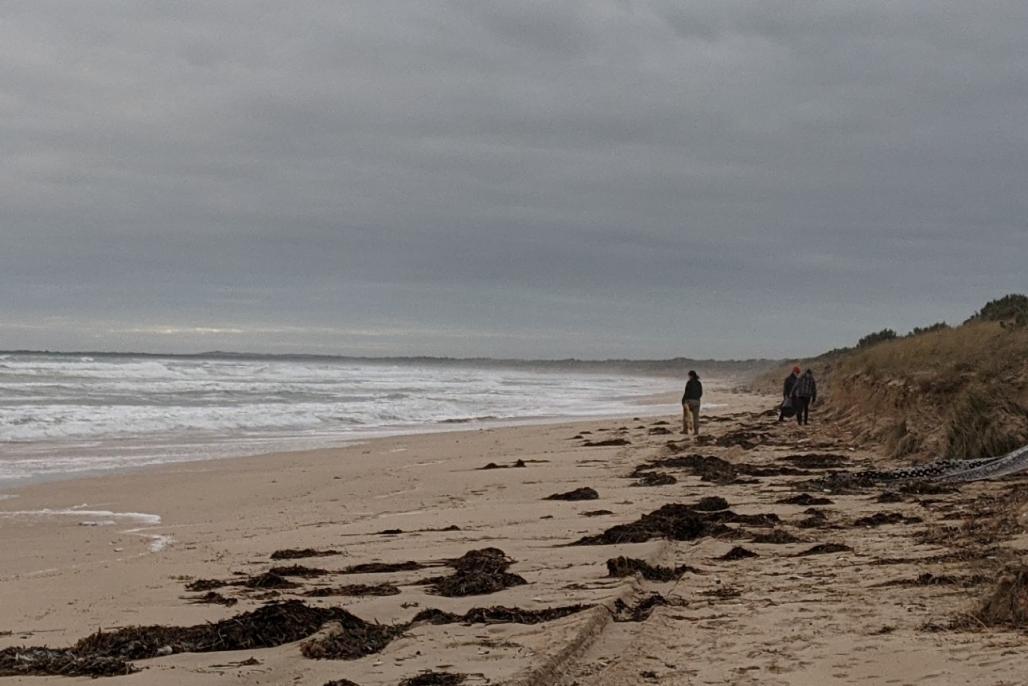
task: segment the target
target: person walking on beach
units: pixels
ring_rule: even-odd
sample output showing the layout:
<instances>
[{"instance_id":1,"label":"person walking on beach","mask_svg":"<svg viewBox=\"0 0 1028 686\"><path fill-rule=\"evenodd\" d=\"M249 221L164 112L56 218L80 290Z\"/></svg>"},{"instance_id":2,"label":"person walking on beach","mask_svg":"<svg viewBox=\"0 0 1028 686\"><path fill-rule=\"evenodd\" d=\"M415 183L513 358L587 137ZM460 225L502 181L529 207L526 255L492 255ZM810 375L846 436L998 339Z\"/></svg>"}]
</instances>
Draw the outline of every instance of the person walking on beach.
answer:
<instances>
[{"instance_id":1,"label":"person walking on beach","mask_svg":"<svg viewBox=\"0 0 1028 686\"><path fill-rule=\"evenodd\" d=\"M686 383L682 399L683 415L683 434L689 434L690 418L692 426L692 433L697 436L699 432L699 423L700 403L703 392L702 384L697 373L693 370L689 370L688 375L689 379Z\"/></svg>"},{"instance_id":2,"label":"person walking on beach","mask_svg":"<svg viewBox=\"0 0 1028 686\"><path fill-rule=\"evenodd\" d=\"M796 411L797 422L801 425L807 425L810 406L816 401L817 393L816 382L812 370L808 369L797 379L792 388L792 394L793 406Z\"/></svg>"},{"instance_id":3,"label":"person walking on beach","mask_svg":"<svg viewBox=\"0 0 1028 686\"><path fill-rule=\"evenodd\" d=\"M780 413L778 421L783 422L785 418L785 411L787 406L791 406L792 391L794 386L800 375L801 371L800 367L796 366L792 371L785 379L783 389L783 401L780 407Z\"/></svg>"}]
</instances>

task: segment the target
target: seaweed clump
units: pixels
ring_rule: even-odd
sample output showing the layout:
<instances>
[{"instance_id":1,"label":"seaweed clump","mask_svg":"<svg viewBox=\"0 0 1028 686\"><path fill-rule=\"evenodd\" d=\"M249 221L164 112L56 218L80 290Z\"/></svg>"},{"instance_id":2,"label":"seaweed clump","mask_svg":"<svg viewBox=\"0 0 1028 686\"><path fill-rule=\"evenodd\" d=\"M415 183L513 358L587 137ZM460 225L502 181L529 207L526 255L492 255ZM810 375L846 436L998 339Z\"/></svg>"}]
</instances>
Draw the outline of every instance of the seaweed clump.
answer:
<instances>
[{"instance_id":1,"label":"seaweed clump","mask_svg":"<svg viewBox=\"0 0 1028 686\"><path fill-rule=\"evenodd\" d=\"M607 560L608 577L619 578L639 574L646 580L663 582L677 579L686 572L694 572L699 571L694 568L684 565L676 567L653 566L643 560L621 556Z\"/></svg>"},{"instance_id":2,"label":"seaweed clump","mask_svg":"<svg viewBox=\"0 0 1028 686\"><path fill-rule=\"evenodd\" d=\"M576 501L591 500L599 499L599 494L595 489L588 487L584 487L561 493L556 493L546 497L546 500Z\"/></svg>"},{"instance_id":3,"label":"seaweed clump","mask_svg":"<svg viewBox=\"0 0 1028 686\"><path fill-rule=\"evenodd\" d=\"M455 569L454 575L433 577L424 581L429 587L429 592L448 597L460 597L493 593L514 586L527 584L526 580L520 576L506 571L514 561L498 548L486 548L470 551L461 557L445 562Z\"/></svg>"}]
</instances>

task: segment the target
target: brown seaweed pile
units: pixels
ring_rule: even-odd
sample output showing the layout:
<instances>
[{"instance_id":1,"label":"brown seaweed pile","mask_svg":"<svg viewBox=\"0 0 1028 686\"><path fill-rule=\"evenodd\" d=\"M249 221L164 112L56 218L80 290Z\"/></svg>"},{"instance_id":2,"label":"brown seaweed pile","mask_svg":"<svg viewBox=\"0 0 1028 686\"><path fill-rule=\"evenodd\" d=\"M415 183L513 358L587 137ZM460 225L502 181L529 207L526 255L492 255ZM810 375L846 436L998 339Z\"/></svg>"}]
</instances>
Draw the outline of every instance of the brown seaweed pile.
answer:
<instances>
[{"instance_id":1,"label":"brown seaweed pile","mask_svg":"<svg viewBox=\"0 0 1028 686\"><path fill-rule=\"evenodd\" d=\"M474 608L462 615L452 613L436 609L427 609L420 612L411 620L410 625L423 622L435 625L459 623L468 624L482 624L511 623L532 625L555 620L581 612L595 606L591 605L576 604L568 606L546 608L539 610L530 610L501 606Z\"/></svg>"},{"instance_id":2,"label":"brown seaweed pile","mask_svg":"<svg viewBox=\"0 0 1028 686\"><path fill-rule=\"evenodd\" d=\"M620 599L616 600L611 611L613 622L641 622L648 619L656 607L675 605L681 605L680 601L672 602L659 593L653 593L638 601L635 605L629 605Z\"/></svg>"},{"instance_id":3,"label":"brown seaweed pile","mask_svg":"<svg viewBox=\"0 0 1028 686\"><path fill-rule=\"evenodd\" d=\"M545 500L575 501L594 500L599 498L598 492L594 489L590 487L581 487L568 492L556 493L546 497Z\"/></svg>"},{"instance_id":4,"label":"brown seaweed pile","mask_svg":"<svg viewBox=\"0 0 1028 686\"><path fill-rule=\"evenodd\" d=\"M458 686L466 681L466 675L457 673L448 672L426 671L412 677L408 678L400 682L400 686Z\"/></svg>"},{"instance_id":5,"label":"brown seaweed pile","mask_svg":"<svg viewBox=\"0 0 1028 686\"><path fill-rule=\"evenodd\" d=\"M608 577L617 578L632 576L639 573L645 580L666 582L677 579L686 572L699 572L695 568L685 565L678 566L673 568L660 566L654 566L640 559L621 556L607 560Z\"/></svg>"},{"instance_id":6,"label":"brown seaweed pile","mask_svg":"<svg viewBox=\"0 0 1028 686\"><path fill-rule=\"evenodd\" d=\"M316 557L331 556L341 554L337 551L333 550L320 550L309 548L304 549L288 549L276 550L271 554L270 559L275 560L284 560L299 559L311 557Z\"/></svg>"},{"instance_id":7,"label":"brown seaweed pile","mask_svg":"<svg viewBox=\"0 0 1028 686\"><path fill-rule=\"evenodd\" d=\"M677 479L669 474L662 472L647 472L632 485L640 487L649 487L669 485L673 485L677 483Z\"/></svg>"},{"instance_id":8,"label":"brown seaweed pile","mask_svg":"<svg viewBox=\"0 0 1028 686\"><path fill-rule=\"evenodd\" d=\"M692 506L680 504L667 504L633 522L614 526L599 534L584 537L570 545L606 545L624 543L644 542L656 538L665 538L673 540L692 540L706 536L715 536L730 533L732 530L722 524L708 520L706 513L695 510Z\"/></svg>"},{"instance_id":9,"label":"brown seaweed pile","mask_svg":"<svg viewBox=\"0 0 1028 686\"><path fill-rule=\"evenodd\" d=\"M488 594L514 586L527 584L526 580L520 576L506 571L514 561L498 548L486 548L470 551L460 558L445 562L456 570L453 575L433 577L421 582L429 585L429 592L447 597L459 597Z\"/></svg>"},{"instance_id":10,"label":"brown seaweed pile","mask_svg":"<svg viewBox=\"0 0 1028 686\"><path fill-rule=\"evenodd\" d=\"M307 597L322 597L345 596L353 597L398 595L401 591L396 585L388 583L371 585L363 584L354 584L335 587L320 587L309 590L302 594Z\"/></svg>"}]
</instances>

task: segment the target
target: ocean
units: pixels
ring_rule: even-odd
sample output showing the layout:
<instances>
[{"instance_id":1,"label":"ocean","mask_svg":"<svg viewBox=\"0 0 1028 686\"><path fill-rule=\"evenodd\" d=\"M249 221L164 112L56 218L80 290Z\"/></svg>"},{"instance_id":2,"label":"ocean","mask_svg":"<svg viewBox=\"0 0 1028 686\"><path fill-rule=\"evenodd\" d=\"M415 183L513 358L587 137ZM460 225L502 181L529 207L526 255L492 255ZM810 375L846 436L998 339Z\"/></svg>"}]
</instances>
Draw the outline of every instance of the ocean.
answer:
<instances>
[{"instance_id":1,"label":"ocean","mask_svg":"<svg viewBox=\"0 0 1028 686\"><path fill-rule=\"evenodd\" d=\"M676 379L618 373L589 373L500 365L417 360L381 362L343 358L279 357L227 355L193 356L85 355L0 353L0 485L58 478L154 464L333 446L375 436L525 422L606 416L629 416L656 409L639 405L642 397L679 388Z\"/></svg>"}]
</instances>

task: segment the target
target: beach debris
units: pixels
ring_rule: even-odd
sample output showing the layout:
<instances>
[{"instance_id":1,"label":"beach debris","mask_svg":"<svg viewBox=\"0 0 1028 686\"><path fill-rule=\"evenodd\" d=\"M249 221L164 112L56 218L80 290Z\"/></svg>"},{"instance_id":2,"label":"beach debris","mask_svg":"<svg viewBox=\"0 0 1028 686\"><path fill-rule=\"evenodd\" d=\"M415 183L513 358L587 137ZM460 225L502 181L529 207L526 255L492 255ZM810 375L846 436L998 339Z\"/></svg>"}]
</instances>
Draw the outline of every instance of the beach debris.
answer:
<instances>
[{"instance_id":1,"label":"beach debris","mask_svg":"<svg viewBox=\"0 0 1028 686\"><path fill-rule=\"evenodd\" d=\"M804 512L810 516L795 523L795 526L802 528L838 528L834 525L829 523L827 515L823 510L810 508Z\"/></svg>"},{"instance_id":2,"label":"beach debris","mask_svg":"<svg viewBox=\"0 0 1028 686\"><path fill-rule=\"evenodd\" d=\"M758 557L758 554L743 547L739 546L735 546L729 551L716 559L726 561L734 561L749 558Z\"/></svg>"},{"instance_id":3,"label":"beach debris","mask_svg":"<svg viewBox=\"0 0 1028 686\"><path fill-rule=\"evenodd\" d=\"M617 438L615 439L608 439L597 441L587 441L583 442L583 447L601 447L624 446L632 444L630 440L623 438Z\"/></svg>"},{"instance_id":4,"label":"beach debris","mask_svg":"<svg viewBox=\"0 0 1028 686\"><path fill-rule=\"evenodd\" d=\"M728 509L729 505L728 503L723 497L717 496L707 496L700 499L692 508L696 510L705 512L709 512Z\"/></svg>"},{"instance_id":5,"label":"beach debris","mask_svg":"<svg viewBox=\"0 0 1028 686\"><path fill-rule=\"evenodd\" d=\"M401 571L413 571L423 569L429 566L415 561L406 561L397 563L365 563L349 566L342 569L337 572L339 574L359 574L382 573L389 573Z\"/></svg>"},{"instance_id":6,"label":"beach debris","mask_svg":"<svg viewBox=\"0 0 1028 686\"><path fill-rule=\"evenodd\" d=\"M481 470L489 470L515 468L527 468L527 463L522 459L518 459L510 465L501 465L494 462L489 462L484 466L477 469Z\"/></svg>"},{"instance_id":7,"label":"beach debris","mask_svg":"<svg viewBox=\"0 0 1028 686\"><path fill-rule=\"evenodd\" d=\"M352 681L347 679L338 679L327 682L322 686L360 686Z\"/></svg>"},{"instance_id":8,"label":"beach debris","mask_svg":"<svg viewBox=\"0 0 1028 686\"><path fill-rule=\"evenodd\" d=\"M329 549L325 550L320 550L309 548L303 549L288 549L276 550L270 555L270 559L275 560L286 560L299 559L311 557L320 557L337 555L342 554L338 551Z\"/></svg>"},{"instance_id":9,"label":"beach debris","mask_svg":"<svg viewBox=\"0 0 1028 686\"><path fill-rule=\"evenodd\" d=\"M782 461L786 461L799 468L808 470L825 469L837 469L847 467L851 464L850 459L844 455L832 453L810 453L808 454L798 454L790 455L779 458Z\"/></svg>"},{"instance_id":10,"label":"beach debris","mask_svg":"<svg viewBox=\"0 0 1028 686\"><path fill-rule=\"evenodd\" d=\"M359 584L354 584L335 587L320 587L308 590L302 594L307 597L322 597L345 596L353 597L372 596L386 596L397 595L401 593L400 589L395 585L390 583L384 583L375 585Z\"/></svg>"},{"instance_id":11,"label":"beach debris","mask_svg":"<svg viewBox=\"0 0 1028 686\"><path fill-rule=\"evenodd\" d=\"M242 581L241 585L253 589L284 589L295 588L299 585L282 576L271 572L266 572L261 574L249 577Z\"/></svg>"},{"instance_id":12,"label":"beach debris","mask_svg":"<svg viewBox=\"0 0 1028 686\"><path fill-rule=\"evenodd\" d=\"M905 499L901 494L891 491L887 491L880 494L875 498L876 502L884 504L903 502Z\"/></svg>"},{"instance_id":13,"label":"beach debris","mask_svg":"<svg viewBox=\"0 0 1028 686\"><path fill-rule=\"evenodd\" d=\"M659 593L652 593L631 606L620 599L615 600L611 613L614 622L641 622L647 620L651 615L656 607L665 606L683 606L683 602L679 600L670 601Z\"/></svg>"},{"instance_id":14,"label":"beach debris","mask_svg":"<svg viewBox=\"0 0 1028 686\"><path fill-rule=\"evenodd\" d=\"M648 435L668 435L673 432L664 427L653 427L648 430Z\"/></svg>"},{"instance_id":15,"label":"beach debris","mask_svg":"<svg viewBox=\"0 0 1028 686\"><path fill-rule=\"evenodd\" d=\"M425 623L436 625L457 623L470 624L484 624L511 623L532 625L551 621L579 613L595 605L577 604L566 606L529 610L513 607L498 606L474 608L461 615L432 608L421 611L411 620L410 624Z\"/></svg>"},{"instance_id":16,"label":"beach debris","mask_svg":"<svg viewBox=\"0 0 1028 686\"><path fill-rule=\"evenodd\" d=\"M797 557L821 554L828 554L842 552L851 552L854 550L849 546L844 544L834 543L826 543L816 545L795 555Z\"/></svg>"},{"instance_id":17,"label":"beach debris","mask_svg":"<svg viewBox=\"0 0 1028 686\"><path fill-rule=\"evenodd\" d=\"M582 512L581 516L590 517L603 516L608 515L612 515L615 513L609 510L603 509L598 510L593 510Z\"/></svg>"},{"instance_id":18,"label":"beach debris","mask_svg":"<svg viewBox=\"0 0 1028 686\"><path fill-rule=\"evenodd\" d=\"M939 495L956 493L960 490L955 486L949 484L927 481L915 481L902 484L898 489L900 493L911 495Z\"/></svg>"},{"instance_id":19,"label":"beach debris","mask_svg":"<svg viewBox=\"0 0 1028 686\"><path fill-rule=\"evenodd\" d=\"M125 660L116 657L94 656L81 656L68 649L58 650L45 647L10 647L0 650L0 676L44 676L48 675L61 676L78 676L101 677L125 675L138 671L135 667Z\"/></svg>"},{"instance_id":20,"label":"beach debris","mask_svg":"<svg viewBox=\"0 0 1028 686\"><path fill-rule=\"evenodd\" d=\"M313 636L300 645L300 651L303 656L312 659L336 659L351 660L360 658L373 653L378 653L406 629L401 626L391 626L365 622L351 615L349 618L343 617L328 622Z\"/></svg>"},{"instance_id":21,"label":"beach debris","mask_svg":"<svg viewBox=\"0 0 1028 686\"><path fill-rule=\"evenodd\" d=\"M936 574L929 572L925 572L912 579L900 579L884 582L876 585L882 587L915 587L938 586L953 586L968 587L981 584L989 578L981 575L970 575L960 576L940 574Z\"/></svg>"},{"instance_id":22,"label":"beach debris","mask_svg":"<svg viewBox=\"0 0 1028 686\"><path fill-rule=\"evenodd\" d=\"M323 576L330 574L328 570L317 568L313 568L300 565L290 565L288 566L276 566L268 570L268 574L274 574L285 577L292 576L290 577L313 578Z\"/></svg>"},{"instance_id":23,"label":"beach debris","mask_svg":"<svg viewBox=\"0 0 1028 686\"><path fill-rule=\"evenodd\" d=\"M981 602L978 608L968 617L979 626L1005 626L1023 629L1028 625L1028 567L1016 567L1007 570L997 581L994 587ZM962 623L958 620L954 624L958 627Z\"/></svg>"},{"instance_id":24,"label":"beach debris","mask_svg":"<svg viewBox=\"0 0 1028 686\"><path fill-rule=\"evenodd\" d=\"M400 682L400 686L457 686L464 683L466 679L466 674L448 672L426 671L413 677L407 678Z\"/></svg>"},{"instance_id":25,"label":"beach debris","mask_svg":"<svg viewBox=\"0 0 1028 686\"><path fill-rule=\"evenodd\" d=\"M647 472L631 486L648 487L669 485L677 484L677 479L669 474L661 472Z\"/></svg>"},{"instance_id":26,"label":"beach debris","mask_svg":"<svg viewBox=\"0 0 1028 686\"><path fill-rule=\"evenodd\" d=\"M584 537L570 545L604 545L624 543L642 542L657 538L665 538L673 540L692 540L706 536L715 536L733 533L732 529L708 518L718 513L708 513L696 510L694 506L672 503L647 514L634 522L614 526L599 534ZM731 511L725 511L732 515Z\"/></svg>"},{"instance_id":27,"label":"beach debris","mask_svg":"<svg viewBox=\"0 0 1028 686\"><path fill-rule=\"evenodd\" d=\"M212 579L198 579L185 584L185 590L192 592L202 592L224 587L230 585L232 582L224 580Z\"/></svg>"},{"instance_id":28,"label":"beach debris","mask_svg":"<svg viewBox=\"0 0 1028 686\"><path fill-rule=\"evenodd\" d=\"M645 580L665 582L677 579L686 572L699 573L698 569L685 565L674 567L654 566L641 559L620 556L620 557L608 559L606 563L609 577L620 578L640 574Z\"/></svg>"},{"instance_id":29,"label":"beach debris","mask_svg":"<svg viewBox=\"0 0 1028 686\"><path fill-rule=\"evenodd\" d=\"M192 597L188 599L191 604L215 604L229 607L238 603L237 599L224 596L215 591L209 591L203 595Z\"/></svg>"},{"instance_id":30,"label":"beach debris","mask_svg":"<svg viewBox=\"0 0 1028 686\"><path fill-rule=\"evenodd\" d=\"M99 631L80 640L70 648L54 649L43 647L13 647L0 650L0 676L33 675L90 676L111 676L129 674L137 670L130 661L182 653L201 653L274 647L313 636L328 622L333 622L333 630L324 634L325 643L308 649L305 644L300 651L318 656L353 659L380 651L404 630L405 626L390 626L368 623L343 609L311 607L297 600L271 604L218 622L185 627L163 626L132 626L109 632Z\"/></svg>"},{"instance_id":31,"label":"beach debris","mask_svg":"<svg viewBox=\"0 0 1028 686\"><path fill-rule=\"evenodd\" d=\"M872 515L859 518L854 521L854 526L871 527L900 523L907 524L922 523L923 519L916 517L909 517L899 512L893 512L887 513L883 512L879 512Z\"/></svg>"},{"instance_id":32,"label":"beach debris","mask_svg":"<svg viewBox=\"0 0 1028 686\"><path fill-rule=\"evenodd\" d=\"M703 596L720 599L731 599L736 598L742 595L743 591L742 589L736 586L718 584L715 588L701 592Z\"/></svg>"},{"instance_id":33,"label":"beach debris","mask_svg":"<svg viewBox=\"0 0 1028 686\"><path fill-rule=\"evenodd\" d=\"M433 577L420 582L429 586L429 592L447 597L460 597L493 593L514 586L528 584L526 580L519 575L508 572L508 568L514 561L498 548L486 548L470 551L460 558L444 562L455 569L454 575Z\"/></svg>"},{"instance_id":34,"label":"beach debris","mask_svg":"<svg viewBox=\"0 0 1028 686\"><path fill-rule=\"evenodd\" d=\"M399 535L405 532L401 529L396 528L383 530L376 532L376 535Z\"/></svg>"},{"instance_id":35,"label":"beach debris","mask_svg":"<svg viewBox=\"0 0 1028 686\"><path fill-rule=\"evenodd\" d=\"M545 500L575 501L594 500L599 498L598 492L594 489L590 487L582 487L563 493L556 493L546 497Z\"/></svg>"},{"instance_id":36,"label":"beach debris","mask_svg":"<svg viewBox=\"0 0 1028 686\"><path fill-rule=\"evenodd\" d=\"M834 504L832 500L828 498L813 496L806 493L802 493L797 495L777 500L775 503L807 506L820 505L827 505Z\"/></svg>"},{"instance_id":37,"label":"beach debris","mask_svg":"<svg viewBox=\"0 0 1028 686\"><path fill-rule=\"evenodd\" d=\"M769 532L754 534L751 539L753 543L776 544L787 544L801 542L800 539L783 529L776 528Z\"/></svg>"}]
</instances>

